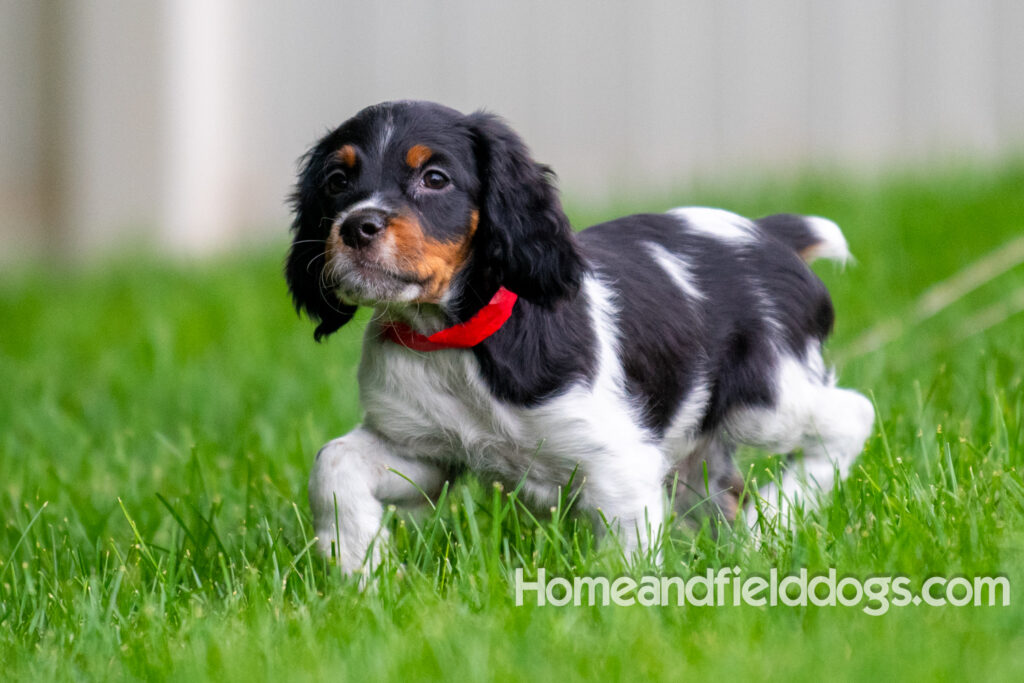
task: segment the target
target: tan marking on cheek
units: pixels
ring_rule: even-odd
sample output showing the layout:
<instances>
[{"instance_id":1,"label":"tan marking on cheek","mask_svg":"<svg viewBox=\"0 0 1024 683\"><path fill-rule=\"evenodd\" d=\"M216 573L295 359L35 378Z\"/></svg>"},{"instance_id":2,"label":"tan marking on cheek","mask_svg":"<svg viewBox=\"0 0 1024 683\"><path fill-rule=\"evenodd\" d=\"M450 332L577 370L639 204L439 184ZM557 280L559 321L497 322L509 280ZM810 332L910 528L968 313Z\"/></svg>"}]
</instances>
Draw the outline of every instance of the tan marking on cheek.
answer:
<instances>
[{"instance_id":1,"label":"tan marking on cheek","mask_svg":"<svg viewBox=\"0 0 1024 683\"><path fill-rule=\"evenodd\" d=\"M411 168L418 169L433 155L433 151L425 145L418 144L411 147L408 151L406 157L406 164Z\"/></svg>"},{"instance_id":2,"label":"tan marking on cheek","mask_svg":"<svg viewBox=\"0 0 1024 683\"><path fill-rule=\"evenodd\" d=\"M471 240L478 226L479 214L473 210L466 232L459 240L448 242L433 240L424 235L422 227L416 219L406 216L398 216L389 222L387 230L390 242L393 246L397 268L413 273L423 281L423 291L417 301L421 303L439 303L448 290L455 275L468 259Z\"/></svg>"},{"instance_id":3,"label":"tan marking on cheek","mask_svg":"<svg viewBox=\"0 0 1024 683\"><path fill-rule=\"evenodd\" d=\"M355 149L352 145L345 145L339 149L336 154L339 159L346 167L351 168L355 166L357 156Z\"/></svg>"},{"instance_id":4,"label":"tan marking on cheek","mask_svg":"<svg viewBox=\"0 0 1024 683\"><path fill-rule=\"evenodd\" d=\"M430 273L430 285L425 294L424 300L432 303L438 303L448 291L454 277L465 264L469 256L471 240L478 226L479 216L478 212L474 210L471 215L469 224L465 233L459 240L452 242L440 242L432 240L425 240L423 261L428 266Z\"/></svg>"}]
</instances>

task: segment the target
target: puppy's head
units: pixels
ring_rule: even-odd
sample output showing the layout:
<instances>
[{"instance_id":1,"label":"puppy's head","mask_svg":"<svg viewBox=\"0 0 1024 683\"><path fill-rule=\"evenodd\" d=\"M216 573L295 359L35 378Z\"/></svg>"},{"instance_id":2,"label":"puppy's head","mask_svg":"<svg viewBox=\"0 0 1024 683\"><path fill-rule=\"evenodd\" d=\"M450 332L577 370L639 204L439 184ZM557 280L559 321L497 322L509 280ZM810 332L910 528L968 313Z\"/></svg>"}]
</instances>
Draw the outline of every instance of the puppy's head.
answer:
<instances>
[{"instance_id":1,"label":"puppy's head","mask_svg":"<svg viewBox=\"0 0 1024 683\"><path fill-rule=\"evenodd\" d=\"M395 102L368 107L323 138L305 155L293 201L295 213L293 241L284 270L296 306L318 322L317 340L333 332L350 320L358 305L393 304L435 304L456 312L467 297L487 296L503 285L528 301L546 306L577 292L583 264L547 168L534 162L519 137L499 118L481 112L467 116L440 105L421 102Z\"/></svg>"}]
</instances>

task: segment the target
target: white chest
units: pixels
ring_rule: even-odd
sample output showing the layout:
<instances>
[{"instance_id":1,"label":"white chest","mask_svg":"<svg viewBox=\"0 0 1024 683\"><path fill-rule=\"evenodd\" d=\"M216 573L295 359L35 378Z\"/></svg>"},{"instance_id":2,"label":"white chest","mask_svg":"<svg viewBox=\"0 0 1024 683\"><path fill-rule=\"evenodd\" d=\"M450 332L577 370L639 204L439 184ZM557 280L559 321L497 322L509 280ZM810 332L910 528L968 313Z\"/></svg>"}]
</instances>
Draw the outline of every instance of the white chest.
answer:
<instances>
[{"instance_id":1,"label":"white chest","mask_svg":"<svg viewBox=\"0 0 1024 683\"><path fill-rule=\"evenodd\" d=\"M517 411L496 401L480 378L476 360L471 353L457 350L415 352L395 345L366 340L359 374L360 396L368 425L414 455L444 460L456 459L470 465L490 452L499 451L506 454L519 448L530 436L524 433Z\"/></svg>"}]
</instances>

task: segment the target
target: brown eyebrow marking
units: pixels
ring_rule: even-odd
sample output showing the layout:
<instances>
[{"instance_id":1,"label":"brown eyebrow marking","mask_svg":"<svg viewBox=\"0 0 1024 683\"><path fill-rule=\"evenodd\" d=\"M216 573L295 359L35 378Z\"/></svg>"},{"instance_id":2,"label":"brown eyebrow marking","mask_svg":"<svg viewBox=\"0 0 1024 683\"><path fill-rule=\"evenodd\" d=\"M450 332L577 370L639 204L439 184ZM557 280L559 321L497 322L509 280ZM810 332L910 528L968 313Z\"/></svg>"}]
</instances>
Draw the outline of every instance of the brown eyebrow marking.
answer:
<instances>
[{"instance_id":1,"label":"brown eyebrow marking","mask_svg":"<svg viewBox=\"0 0 1024 683\"><path fill-rule=\"evenodd\" d=\"M344 145L336 152L336 156L340 159L343 164L349 168L354 168L356 161L356 153L355 148L351 145Z\"/></svg>"},{"instance_id":2,"label":"brown eyebrow marking","mask_svg":"<svg viewBox=\"0 0 1024 683\"><path fill-rule=\"evenodd\" d=\"M420 167L433 155L433 151L426 145L416 144L409 149L406 156L406 162L408 166L415 169Z\"/></svg>"}]
</instances>

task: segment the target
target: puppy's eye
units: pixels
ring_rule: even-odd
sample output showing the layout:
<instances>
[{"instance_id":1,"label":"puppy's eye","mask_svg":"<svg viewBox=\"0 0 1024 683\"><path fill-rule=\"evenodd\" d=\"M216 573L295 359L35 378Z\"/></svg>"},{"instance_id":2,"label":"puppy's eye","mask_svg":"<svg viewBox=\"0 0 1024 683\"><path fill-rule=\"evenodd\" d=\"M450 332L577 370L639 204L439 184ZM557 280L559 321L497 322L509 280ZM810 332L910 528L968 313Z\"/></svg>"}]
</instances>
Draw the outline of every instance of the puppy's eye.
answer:
<instances>
[{"instance_id":1,"label":"puppy's eye","mask_svg":"<svg viewBox=\"0 0 1024 683\"><path fill-rule=\"evenodd\" d=\"M344 171L340 169L334 169L327 177L325 183L325 190L331 195L337 195L348 189L350 182L348 174Z\"/></svg>"},{"instance_id":2,"label":"puppy's eye","mask_svg":"<svg viewBox=\"0 0 1024 683\"><path fill-rule=\"evenodd\" d=\"M447 175L440 171L435 169L429 169L423 176L420 183L426 188L432 190L439 190L443 189L449 185L450 181Z\"/></svg>"}]
</instances>

